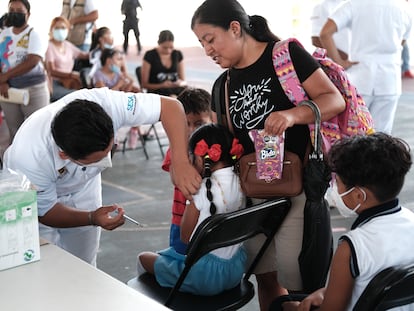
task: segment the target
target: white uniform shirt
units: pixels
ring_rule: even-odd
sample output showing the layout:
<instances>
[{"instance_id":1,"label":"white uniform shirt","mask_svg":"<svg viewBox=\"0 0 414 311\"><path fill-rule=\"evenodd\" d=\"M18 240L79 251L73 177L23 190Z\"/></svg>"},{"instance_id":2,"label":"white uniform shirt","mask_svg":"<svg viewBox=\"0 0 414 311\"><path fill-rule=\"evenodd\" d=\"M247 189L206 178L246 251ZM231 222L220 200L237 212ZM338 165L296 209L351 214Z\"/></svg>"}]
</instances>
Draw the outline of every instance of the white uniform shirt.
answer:
<instances>
[{"instance_id":1,"label":"white uniform shirt","mask_svg":"<svg viewBox=\"0 0 414 311\"><path fill-rule=\"evenodd\" d=\"M402 40L409 38L411 27L411 18L406 9L407 4L405 0L347 0L339 5L329 17L335 22L339 31L345 28L351 28L351 33L350 60L355 61L360 63L350 67L347 71L353 84L357 87L358 91L363 95L397 95L401 94L401 62Z\"/></svg>"},{"instance_id":2,"label":"white uniform shirt","mask_svg":"<svg viewBox=\"0 0 414 311\"><path fill-rule=\"evenodd\" d=\"M343 0L325 0L315 6L312 13L311 18L311 35L314 37L319 37L321 30L327 21L330 14ZM336 32L333 37L337 48L346 53L349 54L350 38L350 29L345 28L340 31Z\"/></svg>"},{"instance_id":3,"label":"white uniform shirt","mask_svg":"<svg viewBox=\"0 0 414 311\"><path fill-rule=\"evenodd\" d=\"M58 202L80 209L91 210L101 206L101 199L100 184L96 182L96 178L100 178L100 174L103 168L91 167L85 168L76 164L69 160L64 160L59 157L59 150L53 138L51 131L51 122L58 111L67 104L75 99L86 99L97 103L102 106L112 119L115 134L120 127L154 123L159 120L161 108L160 98L157 94L128 93L109 90L108 88L84 89L72 93L54 103L34 112L21 126L15 137L13 142L6 151L4 161L5 168L22 171L36 188L38 197L38 208L39 216L43 216ZM84 192L91 184L96 191Z\"/></svg>"},{"instance_id":4,"label":"white uniform shirt","mask_svg":"<svg viewBox=\"0 0 414 311\"><path fill-rule=\"evenodd\" d=\"M414 213L407 209L399 206L394 207L396 208L375 214L369 218L362 221L362 223L345 235L352 243L352 248L353 257L356 261L352 266L359 271L359 275L355 279L354 288L352 294L352 299L347 310L351 310L371 279L382 270L389 267L399 265L406 265L414 262L414 238ZM413 310L414 304L409 307L400 307L395 310Z\"/></svg>"}]
</instances>

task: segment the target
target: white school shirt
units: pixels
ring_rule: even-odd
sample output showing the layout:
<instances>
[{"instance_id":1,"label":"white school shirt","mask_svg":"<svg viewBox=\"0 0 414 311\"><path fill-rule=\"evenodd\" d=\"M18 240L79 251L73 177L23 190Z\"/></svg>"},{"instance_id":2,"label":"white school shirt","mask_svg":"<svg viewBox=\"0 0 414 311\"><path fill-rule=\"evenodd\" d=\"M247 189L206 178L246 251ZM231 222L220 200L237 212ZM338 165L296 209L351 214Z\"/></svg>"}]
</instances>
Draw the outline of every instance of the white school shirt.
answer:
<instances>
[{"instance_id":1,"label":"white school shirt","mask_svg":"<svg viewBox=\"0 0 414 311\"><path fill-rule=\"evenodd\" d=\"M327 21L330 14L343 0L325 0L315 6L312 13L311 18L311 35L315 37L319 37L321 30ZM349 54L349 49L351 36L350 29L345 28L340 31L337 31L333 36L336 47L345 53Z\"/></svg>"},{"instance_id":2,"label":"white school shirt","mask_svg":"<svg viewBox=\"0 0 414 311\"><path fill-rule=\"evenodd\" d=\"M211 192L213 196L213 201L216 207L216 214L231 212L245 208L245 197L241 189L240 183L238 175L234 172L233 167L225 167L212 172L210 179L211 181ZM192 237L197 228L204 220L210 216L210 202L207 197L206 179L204 179L199 190L193 197L195 207L200 211L197 223L190 237ZM235 253L237 252L241 245L241 243L235 245L224 247L211 251L211 253L221 258L228 259L232 258Z\"/></svg>"},{"instance_id":3,"label":"white school shirt","mask_svg":"<svg viewBox=\"0 0 414 311\"><path fill-rule=\"evenodd\" d=\"M412 211L398 205L395 208L383 211L376 214L365 213L365 215L369 215L360 225L344 235L352 242L351 251L355 260L360 274L356 277L351 300L346 310L351 311L365 288L374 276L384 269L392 266L412 264L414 260L414 252L412 251L414 247L414 215ZM414 310L414 304L411 305L390 309L402 311ZM363 217L359 215L359 220Z\"/></svg>"},{"instance_id":4,"label":"white school shirt","mask_svg":"<svg viewBox=\"0 0 414 311\"><path fill-rule=\"evenodd\" d=\"M144 93L129 93L110 90L106 87L96 89L84 89L73 92L52 104L45 107L33 113L20 127L12 143L6 151L4 159L4 166L13 170L22 172L36 188L39 216L43 216L58 202L77 208L92 210L99 207L101 203L100 185L95 186L96 191L89 191L89 193L83 193L86 185L92 184L95 178L100 178L100 174L103 168L91 167L82 167L69 160L64 160L59 157L59 149L54 140L51 131L51 123L55 115L67 104L75 99L85 99L98 103L112 117L115 134L120 127L154 123L160 119L161 107L160 96L156 94Z\"/></svg>"},{"instance_id":5,"label":"white school shirt","mask_svg":"<svg viewBox=\"0 0 414 311\"><path fill-rule=\"evenodd\" d=\"M339 31L345 28L351 28L350 60L359 62L359 64L354 65L347 70L351 80L358 90L363 95L397 95L401 94L401 64L402 40L409 38L411 27L411 17L406 9L407 4L405 0L347 0L340 4L330 16L329 18L335 22Z\"/></svg>"}]
</instances>

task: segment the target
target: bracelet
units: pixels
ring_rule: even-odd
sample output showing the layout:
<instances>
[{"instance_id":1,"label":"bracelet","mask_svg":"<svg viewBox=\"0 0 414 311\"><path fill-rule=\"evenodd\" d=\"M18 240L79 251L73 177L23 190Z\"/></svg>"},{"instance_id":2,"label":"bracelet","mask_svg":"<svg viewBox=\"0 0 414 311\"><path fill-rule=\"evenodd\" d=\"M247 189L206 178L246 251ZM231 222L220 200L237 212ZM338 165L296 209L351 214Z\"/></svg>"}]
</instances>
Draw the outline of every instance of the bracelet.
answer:
<instances>
[{"instance_id":1,"label":"bracelet","mask_svg":"<svg viewBox=\"0 0 414 311\"><path fill-rule=\"evenodd\" d=\"M93 215L93 211L90 211L88 214L89 224L95 226L97 225L94 223Z\"/></svg>"}]
</instances>

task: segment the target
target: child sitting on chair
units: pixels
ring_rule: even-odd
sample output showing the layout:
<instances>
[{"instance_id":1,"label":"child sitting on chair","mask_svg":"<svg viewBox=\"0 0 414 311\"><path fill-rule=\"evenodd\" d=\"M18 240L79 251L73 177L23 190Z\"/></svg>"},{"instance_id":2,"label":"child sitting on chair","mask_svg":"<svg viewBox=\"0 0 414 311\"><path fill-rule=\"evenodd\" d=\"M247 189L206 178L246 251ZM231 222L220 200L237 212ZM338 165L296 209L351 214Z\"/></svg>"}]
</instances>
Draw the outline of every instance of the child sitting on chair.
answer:
<instances>
[{"instance_id":1,"label":"child sitting on chair","mask_svg":"<svg viewBox=\"0 0 414 311\"><path fill-rule=\"evenodd\" d=\"M331 265L329 280L326 287L318 290L308 296L300 297L280 296L272 305L270 310L310 310L317 306L319 310L352 310L358 299L372 278L383 269L393 266L414 263L414 213L401 206L397 197L403 187L404 179L412 164L412 160L408 144L402 140L383 133L378 133L366 136L356 136L338 141L331 149L328 155L328 162L336 176L330 197L331 205L336 206L341 214L346 217L357 216L349 232L340 237L338 246ZM288 300L299 300L303 298L302 302Z\"/></svg>"},{"instance_id":2,"label":"child sitting on chair","mask_svg":"<svg viewBox=\"0 0 414 311\"><path fill-rule=\"evenodd\" d=\"M230 212L245 208L245 198L241 190L238 176L233 169L236 159L242 155L243 148L229 131L228 129L216 124L207 124L197 129L190 138L189 149L192 156L192 163L204 178L199 192L193 196L193 200L185 209L181 224L181 238L184 242L188 243L199 224L208 217L215 214ZM180 289L181 291L205 295L214 295L236 286L240 281L245 271L246 254L241 244L237 244L215 250L204 256L193 266ZM185 266L185 255L179 253L171 247L158 253L144 252L138 255L138 276L146 271L155 275L156 279L161 286L168 287L174 286Z\"/></svg>"},{"instance_id":3,"label":"child sitting on chair","mask_svg":"<svg viewBox=\"0 0 414 311\"><path fill-rule=\"evenodd\" d=\"M195 88L189 87L179 94L177 98L183 105L186 116L189 136L198 128L202 125L212 123L211 96L206 90L199 88ZM180 190L176 187L174 187L174 191L172 209L172 217L170 231L170 241L169 246L173 247L178 253L186 254L187 244L180 240L180 225L186 204L186 199ZM171 159L170 150L168 149L162 164L162 169L167 172L170 172Z\"/></svg>"}]
</instances>

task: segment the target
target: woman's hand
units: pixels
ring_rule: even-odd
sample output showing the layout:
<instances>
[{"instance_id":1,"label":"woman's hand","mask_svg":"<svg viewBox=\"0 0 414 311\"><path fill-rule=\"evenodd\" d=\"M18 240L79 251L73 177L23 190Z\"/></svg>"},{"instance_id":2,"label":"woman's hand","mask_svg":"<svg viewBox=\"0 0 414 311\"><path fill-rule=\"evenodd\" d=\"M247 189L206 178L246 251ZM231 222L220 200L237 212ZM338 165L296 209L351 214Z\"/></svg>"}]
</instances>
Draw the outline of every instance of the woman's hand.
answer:
<instances>
[{"instance_id":1,"label":"woman's hand","mask_svg":"<svg viewBox=\"0 0 414 311\"><path fill-rule=\"evenodd\" d=\"M272 135L279 135L283 133L287 128L291 127L296 124L295 123L294 109L287 109L289 110L285 110L273 112L269 115L265 121L264 128L265 132Z\"/></svg>"},{"instance_id":2,"label":"woman's hand","mask_svg":"<svg viewBox=\"0 0 414 311\"><path fill-rule=\"evenodd\" d=\"M1 83L0 86L0 93L3 97L8 98L8 93L9 85L6 83Z\"/></svg>"}]
</instances>

